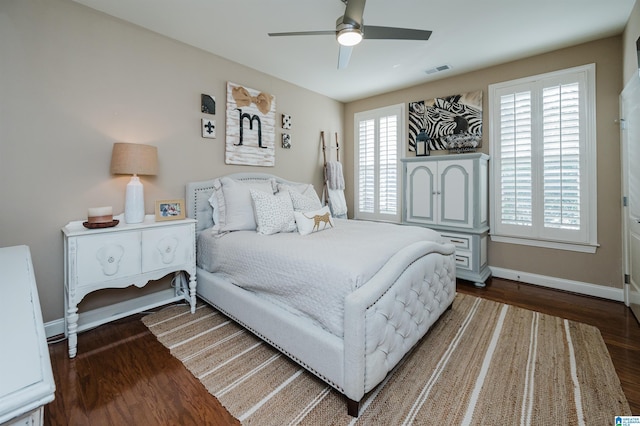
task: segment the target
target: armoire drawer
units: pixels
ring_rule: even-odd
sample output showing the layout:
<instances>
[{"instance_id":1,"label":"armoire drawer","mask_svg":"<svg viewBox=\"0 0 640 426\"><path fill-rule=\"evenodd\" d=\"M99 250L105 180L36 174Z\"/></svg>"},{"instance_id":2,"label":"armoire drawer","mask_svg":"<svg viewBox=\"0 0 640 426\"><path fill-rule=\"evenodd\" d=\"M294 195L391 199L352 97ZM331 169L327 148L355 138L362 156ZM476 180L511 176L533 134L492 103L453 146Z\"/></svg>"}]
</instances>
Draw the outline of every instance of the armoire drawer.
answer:
<instances>
[{"instance_id":1,"label":"armoire drawer","mask_svg":"<svg viewBox=\"0 0 640 426\"><path fill-rule=\"evenodd\" d=\"M460 252L456 251L455 257L456 267L458 268L471 270L472 260L472 253L470 252Z\"/></svg>"},{"instance_id":2,"label":"armoire drawer","mask_svg":"<svg viewBox=\"0 0 640 426\"><path fill-rule=\"evenodd\" d=\"M441 235L445 241L454 245L457 249L466 250L470 250L471 246L471 241L472 237L468 235L461 234L447 233L442 233Z\"/></svg>"}]
</instances>

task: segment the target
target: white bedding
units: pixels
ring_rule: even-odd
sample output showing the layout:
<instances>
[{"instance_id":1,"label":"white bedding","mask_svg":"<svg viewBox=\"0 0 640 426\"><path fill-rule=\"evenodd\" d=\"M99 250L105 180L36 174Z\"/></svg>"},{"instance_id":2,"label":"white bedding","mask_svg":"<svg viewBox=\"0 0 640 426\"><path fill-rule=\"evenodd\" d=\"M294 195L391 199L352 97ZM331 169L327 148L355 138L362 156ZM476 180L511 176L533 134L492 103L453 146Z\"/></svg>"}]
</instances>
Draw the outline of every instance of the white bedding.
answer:
<instances>
[{"instance_id":1,"label":"white bedding","mask_svg":"<svg viewBox=\"0 0 640 426\"><path fill-rule=\"evenodd\" d=\"M210 272L224 274L236 285L258 293L280 305L306 315L337 336L343 337L344 300L345 296L365 283L400 249L418 241L443 242L440 234L428 228L361 221L335 219L335 228L303 236L296 232L261 235L253 231L237 231L219 236L205 230L198 235L197 261L198 266Z\"/></svg>"}]
</instances>

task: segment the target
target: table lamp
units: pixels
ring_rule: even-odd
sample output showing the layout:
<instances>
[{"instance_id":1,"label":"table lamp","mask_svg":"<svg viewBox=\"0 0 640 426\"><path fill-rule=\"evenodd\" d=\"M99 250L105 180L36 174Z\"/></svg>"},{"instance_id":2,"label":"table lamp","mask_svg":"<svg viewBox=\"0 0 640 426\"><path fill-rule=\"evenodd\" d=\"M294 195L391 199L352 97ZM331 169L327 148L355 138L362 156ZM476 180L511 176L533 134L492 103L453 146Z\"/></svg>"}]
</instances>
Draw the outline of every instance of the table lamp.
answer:
<instances>
[{"instance_id":1,"label":"table lamp","mask_svg":"<svg viewBox=\"0 0 640 426\"><path fill-rule=\"evenodd\" d=\"M114 143L112 153L110 170L112 174L128 174L133 175L126 188L125 208L124 219L126 223L140 223L144 221L145 212L144 205L144 195L143 186L139 179L138 175L156 175L158 166L157 153L157 147L143 144L125 143Z\"/></svg>"}]
</instances>

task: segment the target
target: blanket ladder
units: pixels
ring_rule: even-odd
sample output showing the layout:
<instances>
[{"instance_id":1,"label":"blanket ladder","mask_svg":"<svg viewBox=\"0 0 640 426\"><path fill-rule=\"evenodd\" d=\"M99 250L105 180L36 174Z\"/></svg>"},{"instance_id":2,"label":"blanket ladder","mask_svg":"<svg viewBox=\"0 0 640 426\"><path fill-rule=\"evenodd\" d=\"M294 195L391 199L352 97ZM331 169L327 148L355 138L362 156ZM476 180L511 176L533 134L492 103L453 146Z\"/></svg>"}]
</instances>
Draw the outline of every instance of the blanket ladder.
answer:
<instances>
[{"instance_id":1,"label":"blanket ladder","mask_svg":"<svg viewBox=\"0 0 640 426\"><path fill-rule=\"evenodd\" d=\"M336 163L340 162L338 135L336 131L335 135L336 161L334 162L327 160L327 145L325 139L325 132L323 130L320 135L321 139L324 163L323 167L324 177L324 183L322 193L322 204L330 207L331 213L334 217L347 218L346 202L344 198L344 178L342 174L342 166L338 164L340 173L336 174ZM334 180L339 175L339 179L343 183L337 188L331 186L328 181L331 175ZM329 149L329 157L331 156Z\"/></svg>"}]
</instances>

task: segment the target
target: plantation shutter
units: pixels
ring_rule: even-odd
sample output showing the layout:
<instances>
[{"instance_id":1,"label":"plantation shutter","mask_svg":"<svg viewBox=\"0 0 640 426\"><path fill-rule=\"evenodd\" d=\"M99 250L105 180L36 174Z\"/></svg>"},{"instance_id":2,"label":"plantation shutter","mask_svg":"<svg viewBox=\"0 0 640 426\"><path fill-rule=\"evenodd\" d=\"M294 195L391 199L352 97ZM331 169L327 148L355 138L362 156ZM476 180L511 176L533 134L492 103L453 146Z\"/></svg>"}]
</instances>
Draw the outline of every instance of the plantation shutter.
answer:
<instances>
[{"instance_id":1,"label":"plantation shutter","mask_svg":"<svg viewBox=\"0 0 640 426\"><path fill-rule=\"evenodd\" d=\"M391 221L399 221L400 214L399 197L399 152L402 130L402 121L404 105L400 105L356 114L355 123L358 159L356 166L357 190L356 198L357 208L355 214L356 218L363 219Z\"/></svg>"},{"instance_id":2,"label":"plantation shutter","mask_svg":"<svg viewBox=\"0 0 640 426\"><path fill-rule=\"evenodd\" d=\"M500 194L502 202L501 215L501 223L506 224L525 226L532 226L533 222L532 211L532 164L531 115L532 111L531 92L526 91L501 96L500 109L501 136L500 141L502 186Z\"/></svg>"},{"instance_id":3,"label":"plantation shutter","mask_svg":"<svg viewBox=\"0 0 640 426\"><path fill-rule=\"evenodd\" d=\"M492 123L491 138L491 152L493 164L493 201L492 240L502 236L548 241L596 246L595 145L595 125L594 66L584 66L565 72L559 72L490 86Z\"/></svg>"},{"instance_id":4,"label":"plantation shutter","mask_svg":"<svg viewBox=\"0 0 640 426\"><path fill-rule=\"evenodd\" d=\"M543 117L544 175L544 226L549 228L572 229L576 230L580 228L581 213L580 204L580 111L579 84L575 82L570 84L563 84L553 87L544 88L542 96Z\"/></svg>"},{"instance_id":5,"label":"plantation shutter","mask_svg":"<svg viewBox=\"0 0 640 426\"><path fill-rule=\"evenodd\" d=\"M397 176L398 162L397 147L398 143L397 134L397 116L393 115L380 118L380 142L379 147L380 151L379 170L379 212L383 214L388 214L395 215L397 212L398 189L397 184Z\"/></svg>"},{"instance_id":6,"label":"plantation shutter","mask_svg":"<svg viewBox=\"0 0 640 426\"><path fill-rule=\"evenodd\" d=\"M359 175L358 179L359 189L359 212L374 213L375 199L375 120L371 119L359 122L359 132L360 136L359 143Z\"/></svg>"}]
</instances>

